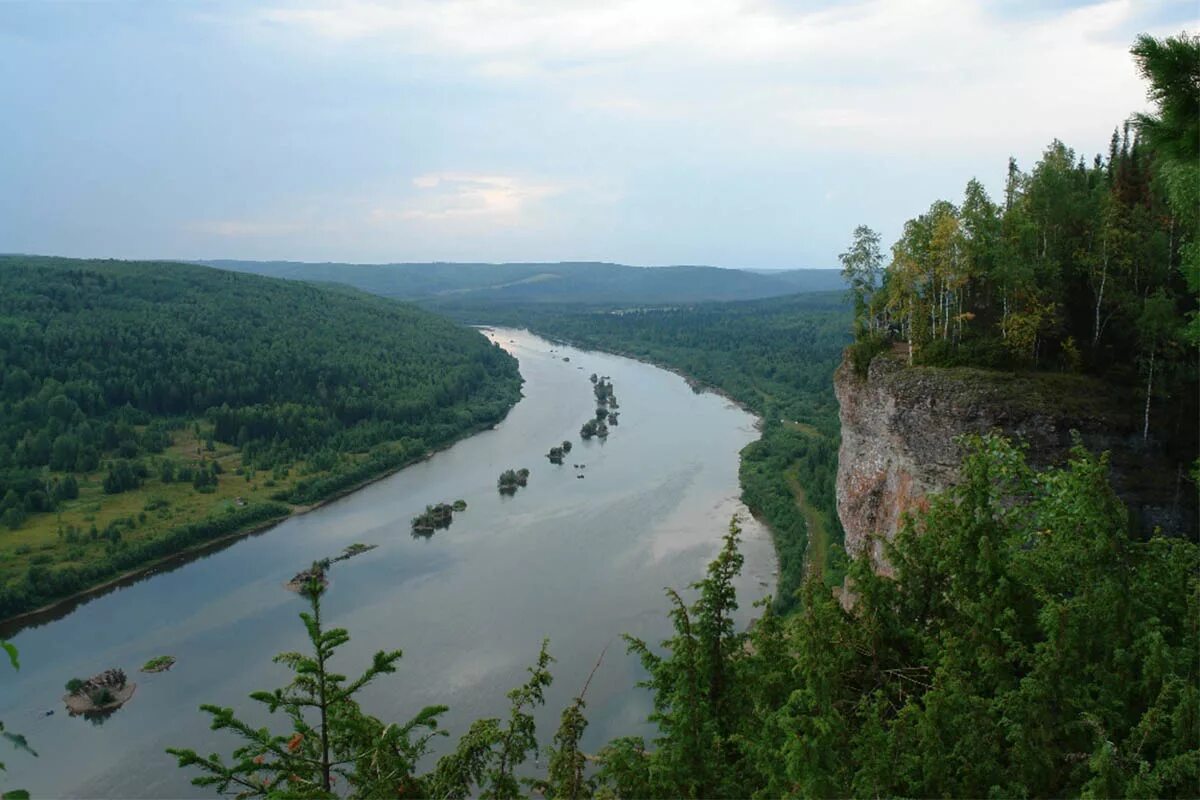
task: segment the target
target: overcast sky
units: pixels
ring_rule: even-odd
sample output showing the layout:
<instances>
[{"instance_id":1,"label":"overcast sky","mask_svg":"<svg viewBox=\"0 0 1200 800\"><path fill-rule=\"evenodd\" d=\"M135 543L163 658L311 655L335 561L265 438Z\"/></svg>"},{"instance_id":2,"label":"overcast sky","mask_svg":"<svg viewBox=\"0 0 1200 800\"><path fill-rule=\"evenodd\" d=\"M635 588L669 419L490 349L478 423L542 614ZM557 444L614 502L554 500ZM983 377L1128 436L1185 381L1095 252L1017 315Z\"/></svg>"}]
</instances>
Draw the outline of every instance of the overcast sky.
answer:
<instances>
[{"instance_id":1,"label":"overcast sky","mask_svg":"<svg viewBox=\"0 0 1200 800\"><path fill-rule=\"evenodd\" d=\"M831 267L860 222L878 228L890 245L904 221L940 197L955 200L973 175L997 194L1010 153L1026 168L1055 136L1089 157L1106 149L1111 129L1147 102L1127 49L1138 31L1166 35L1196 28L1196 2L912 0L766 2L762 0L418 0L396 3L0 2L0 251L84 256L383 261L606 260L637 264L709 264L734 267Z\"/></svg>"}]
</instances>

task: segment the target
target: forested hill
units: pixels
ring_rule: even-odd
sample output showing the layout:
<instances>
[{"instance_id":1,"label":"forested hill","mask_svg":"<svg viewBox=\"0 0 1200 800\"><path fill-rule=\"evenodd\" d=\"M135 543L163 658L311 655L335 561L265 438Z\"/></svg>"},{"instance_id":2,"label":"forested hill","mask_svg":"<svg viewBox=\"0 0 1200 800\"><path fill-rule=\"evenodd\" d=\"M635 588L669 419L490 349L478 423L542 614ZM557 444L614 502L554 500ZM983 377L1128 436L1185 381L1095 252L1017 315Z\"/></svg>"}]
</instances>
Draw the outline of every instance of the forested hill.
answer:
<instances>
[{"instance_id":1,"label":"forested hill","mask_svg":"<svg viewBox=\"0 0 1200 800\"><path fill-rule=\"evenodd\" d=\"M773 272L756 272L700 266L646 268L607 263L562 262L558 263L413 263L367 265L359 264L237 261L197 262L225 269L307 281L344 283L386 297L420 300L428 304L560 303L628 304L645 305L767 298L800 292L842 289L844 284L837 270L792 270Z\"/></svg>"},{"instance_id":2,"label":"forested hill","mask_svg":"<svg viewBox=\"0 0 1200 800\"><path fill-rule=\"evenodd\" d=\"M514 360L474 331L420 309L345 288L327 288L186 264L0 256L0 518L9 530L0 541L0 617L106 577L101 562L135 567L139 548L161 557L159 542L176 528L225 508L221 500L242 508L256 500L308 504L419 457L429 449L501 419L519 396L520 377ZM67 565L93 571L64 577Z\"/></svg>"}]
</instances>

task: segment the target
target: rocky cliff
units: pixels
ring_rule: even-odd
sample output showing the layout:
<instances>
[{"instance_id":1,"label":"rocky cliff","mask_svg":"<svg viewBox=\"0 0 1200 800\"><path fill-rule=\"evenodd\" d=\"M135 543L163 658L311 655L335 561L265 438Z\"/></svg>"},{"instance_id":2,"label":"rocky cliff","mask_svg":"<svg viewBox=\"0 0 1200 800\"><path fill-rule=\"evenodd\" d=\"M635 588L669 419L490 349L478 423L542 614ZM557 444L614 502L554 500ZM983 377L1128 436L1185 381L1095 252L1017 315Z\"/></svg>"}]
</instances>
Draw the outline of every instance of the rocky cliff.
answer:
<instances>
[{"instance_id":1,"label":"rocky cliff","mask_svg":"<svg viewBox=\"0 0 1200 800\"><path fill-rule=\"evenodd\" d=\"M848 551L854 556L870 546L880 570L888 571L880 538L894 537L904 512L925 506L927 496L955 482L962 454L955 437L996 430L1027 443L1029 463L1042 467L1063 462L1072 443L1071 431L1079 432L1084 445L1094 451L1112 451L1112 485L1129 507L1135 526L1148 533L1157 527L1172 535L1194 535L1196 523L1195 489L1185 478L1186 466L1169 460L1158 443L1142 441L1135 399L1085 376L1040 374L1024 375L963 368L946 369L908 366L887 354L875 357L864 379L844 362L834 377L842 428L837 481L837 502Z\"/></svg>"}]
</instances>

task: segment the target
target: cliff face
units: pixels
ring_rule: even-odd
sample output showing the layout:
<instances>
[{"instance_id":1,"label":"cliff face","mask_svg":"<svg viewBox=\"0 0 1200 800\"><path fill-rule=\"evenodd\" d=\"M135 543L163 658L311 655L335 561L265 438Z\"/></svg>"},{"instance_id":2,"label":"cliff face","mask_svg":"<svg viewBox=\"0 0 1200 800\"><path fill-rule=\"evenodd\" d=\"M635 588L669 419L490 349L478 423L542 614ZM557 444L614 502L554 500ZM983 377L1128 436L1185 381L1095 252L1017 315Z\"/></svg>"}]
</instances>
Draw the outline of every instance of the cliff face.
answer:
<instances>
[{"instance_id":1,"label":"cliff face","mask_svg":"<svg viewBox=\"0 0 1200 800\"><path fill-rule=\"evenodd\" d=\"M1158 526L1167 534L1194 535L1196 521L1195 494L1184 478L1185 466L1171 462L1153 442L1142 442L1135 400L1094 379L1069 375L1017 375L965 368L945 369L908 367L886 354L873 360L866 378L859 377L845 361L834 376L842 427L837 484L837 502L848 552L854 556L869 547L881 571L888 572L881 539L894 537L904 512L925 506L928 494L942 490L957 481L962 452L954 440L959 435L997 430L1028 445L1028 462L1040 468L1064 462L1072 442L1071 431L1079 431L1084 445L1094 452L1111 451L1113 487L1129 507L1135 524L1147 534Z\"/></svg>"}]
</instances>

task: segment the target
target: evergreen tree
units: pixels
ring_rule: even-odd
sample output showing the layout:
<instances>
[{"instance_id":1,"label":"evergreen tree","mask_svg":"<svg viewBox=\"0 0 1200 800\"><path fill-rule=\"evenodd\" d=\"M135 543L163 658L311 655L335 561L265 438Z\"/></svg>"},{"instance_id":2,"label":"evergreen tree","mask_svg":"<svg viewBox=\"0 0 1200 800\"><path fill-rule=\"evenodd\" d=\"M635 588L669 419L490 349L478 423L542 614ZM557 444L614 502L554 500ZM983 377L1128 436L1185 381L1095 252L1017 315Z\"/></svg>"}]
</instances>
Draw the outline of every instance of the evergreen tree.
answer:
<instances>
[{"instance_id":1,"label":"evergreen tree","mask_svg":"<svg viewBox=\"0 0 1200 800\"><path fill-rule=\"evenodd\" d=\"M197 767L204 773L191 781L198 786L211 786L221 793L236 791L239 796L337 797L334 784L340 779L366 796L375 796L378 789L398 796L415 787L414 763L426 753L444 707L428 707L403 726L387 725L362 712L354 696L380 675L394 673L401 651L377 651L370 666L353 682L330 670L330 661L337 649L349 641L349 633L342 628L324 629L321 617L322 584L314 579L303 591L311 610L300 614L311 646L311 653L287 652L274 658L294 673L291 683L281 689L253 693L250 698L264 705L269 714L281 713L288 723L288 731L273 734L268 728L255 728L237 717L233 709L204 704L201 708L212 717L213 730L230 730L243 740L228 762L218 755L202 756L189 749L168 749L182 767Z\"/></svg>"}]
</instances>

